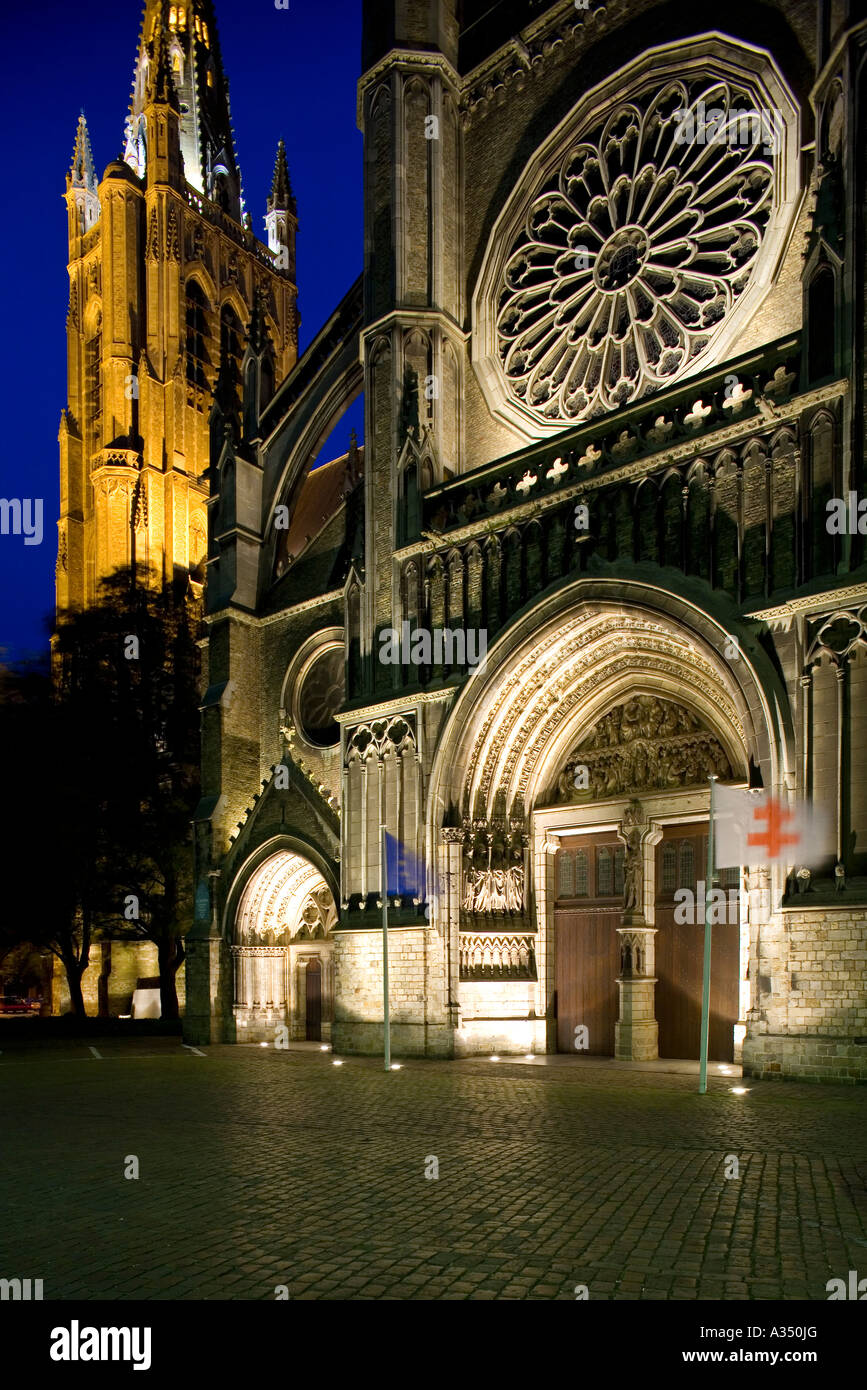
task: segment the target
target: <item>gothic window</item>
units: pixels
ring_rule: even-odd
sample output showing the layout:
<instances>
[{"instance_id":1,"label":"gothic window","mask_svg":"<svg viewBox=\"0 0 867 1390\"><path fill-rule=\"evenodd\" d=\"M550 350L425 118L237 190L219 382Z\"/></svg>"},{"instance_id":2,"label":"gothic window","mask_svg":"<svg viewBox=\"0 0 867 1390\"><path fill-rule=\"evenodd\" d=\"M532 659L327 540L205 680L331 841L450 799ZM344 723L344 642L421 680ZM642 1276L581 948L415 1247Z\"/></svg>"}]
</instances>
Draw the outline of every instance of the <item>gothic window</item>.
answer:
<instances>
[{"instance_id":1,"label":"gothic window","mask_svg":"<svg viewBox=\"0 0 867 1390\"><path fill-rule=\"evenodd\" d=\"M833 573L835 559L835 538L829 531L827 525L828 514L827 503L836 494L834 426L828 414L822 413L811 422L809 438L810 498L809 518L810 562L812 576Z\"/></svg>"},{"instance_id":2,"label":"gothic window","mask_svg":"<svg viewBox=\"0 0 867 1390\"><path fill-rule=\"evenodd\" d=\"M225 385L234 391L240 404L242 403L242 378L241 363L244 351L243 336L240 322L232 307L226 303L221 312L220 326L221 332L221 367Z\"/></svg>"},{"instance_id":3,"label":"gothic window","mask_svg":"<svg viewBox=\"0 0 867 1390\"><path fill-rule=\"evenodd\" d=\"M597 851L597 896L611 896L613 892L612 859L610 850L601 846Z\"/></svg>"},{"instance_id":4,"label":"gothic window","mask_svg":"<svg viewBox=\"0 0 867 1390\"><path fill-rule=\"evenodd\" d=\"M102 380L101 367L102 325L100 316L96 321L94 332L85 344L85 378L86 412L90 425L92 447L98 447L102 422Z\"/></svg>"},{"instance_id":5,"label":"gothic window","mask_svg":"<svg viewBox=\"0 0 867 1390\"><path fill-rule=\"evenodd\" d=\"M561 851L558 864L559 876L558 895L562 898L572 898L575 894L575 860L572 851Z\"/></svg>"},{"instance_id":6,"label":"gothic window","mask_svg":"<svg viewBox=\"0 0 867 1390\"><path fill-rule=\"evenodd\" d=\"M196 280L189 280L186 289L186 370L187 380L199 386L206 387L208 383L206 367L208 361L207 352L207 332L206 301L204 293Z\"/></svg>"},{"instance_id":7,"label":"gothic window","mask_svg":"<svg viewBox=\"0 0 867 1390\"><path fill-rule=\"evenodd\" d=\"M139 123L136 140L136 145L137 173L140 178L145 178L147 167L147 146L146 121L143 116Z\"/></svg>"},{"instance_id":8,"label":"gothic window","mask_svg":"<svg viewBox=\"0 0 867 1390\"><path fill-rule=\"evenodd\" d=\"M342 643L325 649L316 656L303 677L297 699L299 720L303 737L316 747L332 747L340 742L340 729L334 716L344 703L345 684L344 647Z\"/></svg>"},{"instance_id":9,"label":"gothic window","mask_svg":"<svg viewBox=\"0 0 867 1390\"><path fill-rule=\"evenodd\" d=\"M679 887L695 890L695 855L693 843L685 841L680 845L679 860Z\"/></svg>"},{"instance_id":10,"label":"gothic window","mask_svg":"<svg viewBox=\"0 0 867 1390\"><path fill-rule=\"evenodd\" d=\"M836 295L835 276L828 265L819 268L812 279L808 290L806 324L808 347L808 378L811 383L833 376L835 369L835 335Z\"/></svg>"},{"instance_id":11,"label":"gothic window","mask_svg":"<svg viewBox=\"0 0 867 1390\"><path fill-rule=\"evenodd\" d=\"M619 896L623 894L624 890L624 879L625 851L624 847L620 847L615 850L613 858L613 892L615 896Z\"/></svg>"},{"instance_id":12,"label":"gothic window","mask_svg":"<svg viewBox=\"0 0 867 1390\"><path fill-rule=\"evenodd\" d=\"M666 894L673 894L677 887L677 851L675 845L671 843L666 843L663 848L662 855L662 892Z\"/></svg>"},{"instance_id":13,"label":"gothic window","mask_svg":"<svg viewBox=\"0 0 867 1390\"><path fill-rule=\"evenodd\" d=\"M260 372L260 379L261 383L260 392L262 410L270 402L274 393L274 367L270 356L266 355L262 360Z\"/></svg>"},{"instance_id":14,"label":"gothic window","mask_svg":"<svg viewBox=\"0 0 867 1390\"><path fill-rule=\"evenodd\" d=\"M688 510L686 532L687 554L687 565L689 572L709 581L710 577L710 504L706 473L702 465L693 470L689 483L687 506Z\"/></svg>"},{"instance_id":15,"label":"gothic window","mask_svg":"<svg viewBox=\"0 0 867 1390\"><path fill-rule=\"evenodd\" d=\"M740 325L766 290L767 277L756 270L773 263L794 204L796 169L785 157L788 123L795 120L794 102L766 67L762 75L736 44L714 46L713 77L680 54L637 61L566 118L530 162L493 233L474 302L473 350L485 394L495 413L535 438L639 399L722 357L737 340ZM773 129L763 113L774 113Z\"/></svg>"},{"instance_id":16,"label":"gothic window","mask_svg":"<svg viewBox=\"0 0 867 1390\"><path fill-rule=\"evenodd\" d=\"M588 892L588 860L586 851L580 850L576 852L575 869L575 897L587 896Z\"/></svg>"},{"instance_id":17,"label":"gothic window","mask_svg":"<svg viewBox=\"0 0 867 1390\"><path fill-rule=\"evenodd\" d=\"M647 479L638 488L635 507L636 529L636 551L638 560L657 561L659 556L657 518L657 508L658 498L655 484Z\"/></svg>"},{"instance_id":18,"label":"gothic window","mask_svg":"<svg viewBox=\"0 0 867 1390\"><path fill-rule=\"evenodd\" d=\"M660 498L660 548L664 563L681 566L682 537L682 482L679 475L670 475L662 487Z\"/></svg>"}]
</instances>

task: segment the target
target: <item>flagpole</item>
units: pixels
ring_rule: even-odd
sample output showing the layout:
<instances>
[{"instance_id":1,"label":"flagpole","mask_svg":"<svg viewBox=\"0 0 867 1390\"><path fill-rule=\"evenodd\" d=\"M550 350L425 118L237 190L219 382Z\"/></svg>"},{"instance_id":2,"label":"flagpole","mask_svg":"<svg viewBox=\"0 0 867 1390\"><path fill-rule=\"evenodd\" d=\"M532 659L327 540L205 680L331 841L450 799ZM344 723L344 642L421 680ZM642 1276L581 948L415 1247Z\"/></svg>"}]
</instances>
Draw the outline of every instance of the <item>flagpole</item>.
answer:
<instances>
[{"instance_id":1,"label":"flagpole","mask_svg":"<svg viewBox=\"0 0 867 1390\"><path fill-rule=\"evenodd\" d=\"M707 1090L707 1075L711 957L711 903L714 866L714 785L717 778L710 776L710 799L705 896L704 948L700 1056L700 1073L699 1094L705 1094Z\"/></svg>"},{"instance_id":2,"label":"flagpole","mask_svg":"<svg viewBox=\"0 0 867 1390\"><path fill-rule=\"evenodd\" d=\"M380 827L381 876L383 950L383 989L384 1011L384 1066L386 1071L391 1071L389 990L388 957L388 934L387 855L386 827L383 823Z\"/></svg>"}]
</instances>

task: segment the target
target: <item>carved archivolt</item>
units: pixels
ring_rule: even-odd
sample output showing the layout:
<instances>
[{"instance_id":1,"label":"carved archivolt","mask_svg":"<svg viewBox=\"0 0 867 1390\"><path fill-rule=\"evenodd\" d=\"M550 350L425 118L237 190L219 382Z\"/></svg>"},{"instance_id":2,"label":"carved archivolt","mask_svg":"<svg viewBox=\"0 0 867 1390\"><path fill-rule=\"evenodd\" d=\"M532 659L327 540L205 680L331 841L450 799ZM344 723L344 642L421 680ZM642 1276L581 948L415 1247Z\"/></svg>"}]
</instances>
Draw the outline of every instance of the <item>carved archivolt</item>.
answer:
<instances>
[{"instance_id":1,"label":"carved archivolt","mask_svg":"<svg viewBox=\"0 0 867 1390\"><path fill-rule=\"evenodd\" d=\"M757 73L741 66L735 49L731 61L713 60L691 73L689 62L662 61L638 78L626 70L607 87L606 98L579 108L535 158L494 233L477 301L481 377L491 405L497 396L498 414L537 436L632 402L715 360L727 348L743 317L738 307L759 267L764 281L776 252L780 205L792 197L791 159L786 157L785 122L794 120L794 103L771 98Z\"/></svg>"},{"instance_id":2,"label":"carved archivolt","mask_svg":"<svg viewBox=\"0 0 867 1390\"><path fill-rule=\"evenodd\" d=\"M611 710L588 733L570 757L557 782L558 799L568 801L597 799L633 791L674 789L704 782L712 775L727 779L734 775L728 757L719 741L690 710L673 702L646 695L638 695ZM576 786L576 768L587 767L587 787Z\"/></svg>"},{"instance_id":3,"label":"carved archivolt","mask_svg":"<svg viewBox=\"0 0 867 1390\"><path fill-rule=\"evenodd\" d=\"M244 946L288 946L291 941L327 936L336 921L336 908L330 891L316 867L301 856L281 850L261 864L247 883L237 909L233 932L235 943Z\"/></svg>"},{"instance_id":4,"label":"carved archivolt","mask_svg":"<svg viewBox=\"0 0 867 1390\"><path fill-rule=\"evenodd\" d=\"M466 805L475 806L480 795L486 803L495 784L512 786L516 795L523 796L535 769L557 732L594 693L616 680L633 673L637 684L655 678L681 682L688 668L691 687L709 704L718 709L721 720L737 731L738 742L744 739L743 727L709 660L699 651L688 652L661 624L615 614L593 622L594 613L588 612L586 621L552 637L511 670L494 696L480 729L466 781Z\"/></svg>"}]
</instances>

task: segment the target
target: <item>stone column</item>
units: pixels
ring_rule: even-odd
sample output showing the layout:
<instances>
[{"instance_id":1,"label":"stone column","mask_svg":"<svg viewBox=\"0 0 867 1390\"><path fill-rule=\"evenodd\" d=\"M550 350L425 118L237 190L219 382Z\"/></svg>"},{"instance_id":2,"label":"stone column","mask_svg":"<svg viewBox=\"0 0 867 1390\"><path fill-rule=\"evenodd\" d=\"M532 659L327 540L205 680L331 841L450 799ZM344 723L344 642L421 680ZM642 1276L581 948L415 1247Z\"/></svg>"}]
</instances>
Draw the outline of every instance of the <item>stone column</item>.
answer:
<instances>
[{"instance_id":1,"label":"stone column","mask_svg":"<svg viewBox=\"0 0 867 1390\"><path fill-rule=\"evenodd\" d=\"M648 824L640 803L632 801L617 832L625 846L624 906L621 928L616 929L620 938L619 1015L615 1028L615 1056L621 1060L652 1060L658 1057L658 1026L655 1016L654 938L657 930L646 922L645 905L648 882L645 860L652 847Z\"/></svg>"},{"instance_id":2,"label":"stone column","mask_svg":"<svg viewBox=\"0 0 867 1390\"><path fill-rule=\"evenodd\" d=\"M447 975L446 1011L450 1027L456 1031L460 1026L460 913L461 891L461 862L464 833L462 829L444 826L440 832L440 876L441 892L440 927L444 938Z\"/></svg>"},{"instance_id":3,"label":"stone column","mask_svg":"<svg viewBox=\"0 0 867 1390\"><path fill-rule=\"evenodd\" d=\"M554 880L556 869L556 856L561 846L560 838L555 834L547 832L537 852L536 895L537 929L536 954L538 982L537 995L537 1012L545 1021L545 1052L557 1052L557 1022L552 1005L555 987L555 966L557 945L554 932L554 903L556 899L556 886Z\"/></svg>"}]
</instances>

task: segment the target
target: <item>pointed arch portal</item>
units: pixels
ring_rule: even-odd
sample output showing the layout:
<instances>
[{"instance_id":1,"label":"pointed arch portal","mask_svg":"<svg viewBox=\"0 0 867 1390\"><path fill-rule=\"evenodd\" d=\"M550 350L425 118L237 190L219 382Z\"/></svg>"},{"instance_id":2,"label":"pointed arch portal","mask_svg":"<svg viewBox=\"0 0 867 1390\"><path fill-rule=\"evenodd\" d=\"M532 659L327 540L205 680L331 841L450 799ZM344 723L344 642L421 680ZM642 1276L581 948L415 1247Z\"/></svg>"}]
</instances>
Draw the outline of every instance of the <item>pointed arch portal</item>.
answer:
<instances>
[{"instance_id":1,"label":"pointed arch portal","mask_svg":"<svg viewBox=\"0 0 867 1390\"><path fill-rule=\"evenodd\" d=\"M471 675L451 712L432 767L427 829L429 852L438 854L442 883L459 887L437 897L436 918L459 966L451 983L460 1012L455 1052L538 1050L584 1051L636 1060L666 1056L697 1056L703 911L698 896L707 827L709 774L743 787L757 769L764 786L785 793L794 764L792 730L783 722L775 675L761 647L742 632L738 637L688 598L641 582L583 578L531 610L490 648L484 668ZM749 1005L747 893L743 893L733 919L717 931L714 947L717 995L712 998L712 1044L720 1063L736 1058ZM496 1011L491 1010L492 944L502 959L525 961L507 982L500 964ZM696 895L695 919L685 925L674 916L673 892L683 887ZM671 837L679 845L676 882L662 885L663 855ZM503 879L506 910L492 910L492 892Z\"/></svg>"},{"instance_id":2,"label":"pointed arch portal","mask_svg":"<svg viewBox=\"0 0 867 1390\"><path fill-rule=\"evenodd\" d=\"M330 1035L332 989L332 932L337 916L332 892L321 871L303 855L290 849L278 849L253 868L241 889L232 919L230 948L234 967L234 1013L237 1041L275 1041L281 1027L287 1027L289 1038L317 1040ZM307 982L308 971L316 977L315 990Z\"/></svg>"}]
</instances>

